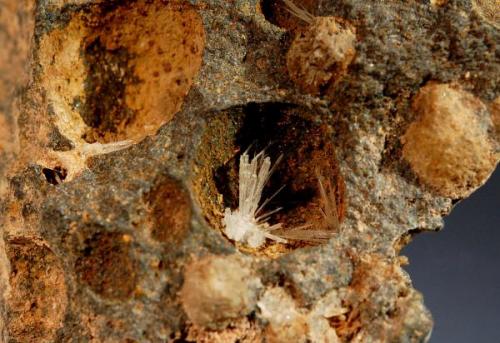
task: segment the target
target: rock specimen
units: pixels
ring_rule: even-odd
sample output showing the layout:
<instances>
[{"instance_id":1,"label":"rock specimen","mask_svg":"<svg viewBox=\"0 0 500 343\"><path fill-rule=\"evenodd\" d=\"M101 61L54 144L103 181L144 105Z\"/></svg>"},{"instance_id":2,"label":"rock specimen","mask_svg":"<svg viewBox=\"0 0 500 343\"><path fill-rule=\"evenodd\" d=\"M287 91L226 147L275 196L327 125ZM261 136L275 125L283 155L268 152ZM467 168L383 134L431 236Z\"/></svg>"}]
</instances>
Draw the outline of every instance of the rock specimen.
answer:
<instances>
[{"instance_id":1,"label":"rock specimen","mask_svg":"<svg viewBox=\"0 0 500 343\"><path fill-rule=\"evenodd\" d=\"M499 160L499 85L498 24L486 0L421 1L305 0L299 3L308 14L290 13L290 1L156 0L0 0L0 205L0 334L4 342L426 342L432 330L431 316L402 266L407 260L398 253L416 231L440 229L452 206L484 183ZM239 160L245 152L252 156L261 151L278 163L262 191L262 204L269 197L269 209L281 209L265 217L270 226L329 231L325 242L267 240L255 248L228 238L224 230L224 210L238 208ZM325 197L337 215L325 216Z\"/></svg>"}]
</instances>

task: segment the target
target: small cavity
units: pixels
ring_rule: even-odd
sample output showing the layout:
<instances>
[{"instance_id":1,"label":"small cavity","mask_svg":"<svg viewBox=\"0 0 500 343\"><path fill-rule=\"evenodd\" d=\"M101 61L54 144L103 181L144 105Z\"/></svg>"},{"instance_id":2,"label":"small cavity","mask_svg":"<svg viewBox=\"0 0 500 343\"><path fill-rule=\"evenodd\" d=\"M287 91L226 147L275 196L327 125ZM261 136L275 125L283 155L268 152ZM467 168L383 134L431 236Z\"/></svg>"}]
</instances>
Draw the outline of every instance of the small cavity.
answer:
<instances>
[{"instance_id":1,"label":"small cavity","mask_svg":"<svg viewBox=\"0 0 500 343\"><path fill-rule=\"evenodd\" d=\"M44 174L45 178L50 184L57 185L62 183L66 178L68 174L66 169L58 166L52 169L48 168L43 168L42 171L43 175Z\"/></svg>"},{"instance_id":2,"label":"small cavity","mask_svg":"<svg viewBox=\"0 0 500 343\"><path fill-rule=\"evenodd\" d=\"M240 156L247 150L251 156L264 150L273 162L282 157L263 192L262 201L271 196L283 187L266 207L270 210L280 207L283 208L269 217L269 224L282 223L285 228L293 228L308 225L316 230L327 230L325 219L322 213L322 200L318 182L318 175L324 176L331 185L335 197L338 219L342 220L345 212L344 193L344 183L336 160L331 128L314 117L310 110L297 106L275 103L265 103L233 108L216 114L209 122L198 155L198 170L194 185L195 192L207 220L214 228L222 229L222 214L225 208L237 209L238 205L238 168ZM290 241L286 249L307 246L306 242ZM280 245L268 242L268 246Z\"/></svg>"}]
</instances>

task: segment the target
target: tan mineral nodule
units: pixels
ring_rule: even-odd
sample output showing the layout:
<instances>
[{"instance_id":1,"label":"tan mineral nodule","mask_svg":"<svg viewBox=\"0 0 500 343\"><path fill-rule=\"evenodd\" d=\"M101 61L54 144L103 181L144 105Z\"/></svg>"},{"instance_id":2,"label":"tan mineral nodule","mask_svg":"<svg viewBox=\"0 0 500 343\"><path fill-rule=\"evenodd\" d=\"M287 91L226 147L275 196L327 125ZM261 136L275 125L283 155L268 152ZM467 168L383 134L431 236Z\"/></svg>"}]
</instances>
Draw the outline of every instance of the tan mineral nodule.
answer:
<instances>
[{"instance_id":1,"label":"tan mineral nodule","mask_svg":"<svg viewBox=\"0 0 500 343\"><path fill-rule=\"evenodd\" d=\"M260 286L260 282L245 263L238 256L226 257L209 256L193 262L187 266L184 274L185 278L180 297L184 310L193 324L214 329L227 326L231 319L235 319L247 315L255 308L257 297L257 291Z\"/></svg>"},{"instance_id":2,"label":"tan mineral nodule","mask_svg":"<svg viewBox=\"0 0 500 343\"><path fill-rule=\"evenodd\" d=\"M258 302L258 306L260 310L260 314L263 319L269 322L266 332L267 341L273 343L298 342L306 342L308 330L306 315L300 312L293 298L281 288L273 288L267 290Z\"/></svg>"},{"instance_id":3,"label":"tan mineral nodule","mask_svg":"<svg viewBox=\"0 0 500 343\"><path fill-rule=\"evenodd\" d=\"M284 288L275 287L267 290L259 300L258 305L260 311L259 315L268 325L265 333L266 341L271 343L306 342L323 342L334 343L341 342L338 337L334 328L329 324L329 318L339 316L347 311L341 307L341 300L336 291L330 292L316 303L311 310L299 307L296 301L288 294Z\"/></svg>"},{"instance_id":4,"label":"tan mineral nodule","mask_svg":"<svg viewBox=\"0 0 500 343\"><path fill-rule=\"evenodd\" d=\"M476 13L480 16L486 21L497 28L500 28L500 0L472 0L472 6Z\"/></svg>"},{"instance_id":5,"label":"tan mineral nodule","mask_svg":"<svg viewBox=\"0 0 500 343\"><path fill-rule=\"evenodd\" d=\"M488 130L491 126L484 125L484 120L489 121L486 107L479 99L455 86L447 84L431 84L421 89L413 101L413 108L417 116L416 120L410 126L402 138L403 146L403 155L419 178L441 195L456 198L464 197L483 184L493 171L497 163L497 157L494 150L494 146L488 135Z\"/></svg>"},{"instance_id":6,"label":"tan mineral nodule","mask_svg":"<svg viewBox=\"0 0 500 343\"><path fill-rule=\"evenodd\" d=\"M39 44L40 80L48 106L53 114L50 125L67 138L73 149L43 154L37 161L53 168L59 165L66 170L69 181L83 170L88 157L120 150L153 134L164 124L170 121L181 108L184 99L201 67L205 35L199 15L188 3L178 2L163 5L140 0L132 5L128 4L108 13L95 6L90 13L80 11L65 26L55 28L43 37ZM48 5L61 6L79 2L53 2ZM40 125L39 135L50 129L44 125Z\"/></svg>"},{"instance_id":7,"label":"tan mineral nodule","mask_svg":"<svg viewBox=\"0 0 500 343\"><path fill-rule=\"evenodd\" d=\"M347 70L355 55L356 31L354 27L346 21L340 18L332 17L316 17L309 26L305 28L303 32L298 32L287 54L287 64L288 72L292 80L298 85L301 90L311 94L318 94L323 90L343 77Z\"/></svg>"},{"instance_id":8,"label":"tan mineral nodule","mask_svg":"<svg viewBox=\"0 0 500 343\"><path fill-rule=\"evenodd\" d=\"M67 136L76 145L95 142L106 143L128 139L139 141L148 135L154 134L159 127L170 120L179 109L201 65L204 42L204 31L198 14L189 5L182 3L172 3L166 6L140 0L133 6L127 5L109 13L94 13L92 19L87 12L75 16L67 26L53 30L40 42L40 57L42 68L42 83L55 116L55 124L61 133ZM159 88L165 91L158 93L154 91Z\"/></svg>"}]
</instances>

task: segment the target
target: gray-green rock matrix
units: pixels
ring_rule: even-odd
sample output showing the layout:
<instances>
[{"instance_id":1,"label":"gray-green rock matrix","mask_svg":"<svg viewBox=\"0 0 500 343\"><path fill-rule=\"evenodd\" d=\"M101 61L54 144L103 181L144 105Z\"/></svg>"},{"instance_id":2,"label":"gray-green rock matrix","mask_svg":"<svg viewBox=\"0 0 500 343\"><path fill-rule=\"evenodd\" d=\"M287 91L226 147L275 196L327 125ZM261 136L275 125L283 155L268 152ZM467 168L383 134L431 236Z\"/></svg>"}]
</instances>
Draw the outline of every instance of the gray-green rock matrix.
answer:
<instances>
[{"instance_id":1,"label":"gray-green rock matrix","mask_svg":"<svg viewBox=\"0 0 500 343\"><path fill-rule=\"evenodd\" d=\"M398 253L419 230L439 231L453 206L483 184L498 164L500 122L499 99L500 59L498 21L494 0L405 1L305 0L292 12L281 0L129 1L99 0L0 0L0 228L0 332L4 342L427 342L432 330L432 317L402 266L408 261ZM264 190L264 199L285 186L266 208L283 207L268 219L271 224L327 230L318 178L322 177L335 205L340 228L328 233L332 238L321 246L294 240L285 244L269 241L257 250L226 238L222 221L225 208L238 208L238 159L248 148L250 156L264 149L273 161L283 157Z\"/></svg>"}]
</instances>

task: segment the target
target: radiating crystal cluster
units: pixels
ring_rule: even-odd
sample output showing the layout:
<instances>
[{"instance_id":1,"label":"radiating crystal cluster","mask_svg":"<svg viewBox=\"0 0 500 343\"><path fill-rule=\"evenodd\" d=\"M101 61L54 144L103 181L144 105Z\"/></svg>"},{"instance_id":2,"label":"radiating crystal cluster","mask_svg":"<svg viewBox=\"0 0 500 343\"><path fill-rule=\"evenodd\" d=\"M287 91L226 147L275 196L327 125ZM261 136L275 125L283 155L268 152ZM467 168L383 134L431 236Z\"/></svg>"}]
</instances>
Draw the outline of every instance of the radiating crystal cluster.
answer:
<instances>
[{"instance_id":1,"label":"radiating crystal cluster","mask_svg":"<svg viewBox=\"0 0 500 343\"><path fill-rule=\"evenodd\" d=\"M272 166L270 158L262 151L250 160L247 151L240 156L239 177L239 204L237 209L233 211L229 208L225 209L223 221L226 235L232 240L246 244L253 248L261 247L268 238L280 243L285 243L289 240L304 241L312 243L321 243L327 241L338 228L339 224L335 196L329 183L325 183L322 176L318 176L319 189L323 205L321 210L326 224L326 230L314 228L309 223L291 228L283 228L281 222L272 225L267 222L271 215L281 210L281 208L262 213L264 208L284 187L279 188L272 196L268 198L259 206L264 188L273 172L276 165L281 158Z\"/></svg>"},{"instance_id":2,"label":"radiating crystal cluster","mask_svg":"<svg viewBox=\"0 0 500 343\"><path fill-rule=\"evenodd\" d=\"M223 221L225 228L225 233L230 239L247 244L251 247L256 248L262 246L267 238L284 243L287 241L271 232L280 228L282 224L269 225L266 220L274 213L280 210L280 208L261 214L263 209L273 197L268 198L259 206L263 190L271 175L274 169L271 164L271 160L262 151L250 160L247 152L243 153L240 159L239 174L239 207L233 211L229 208L226 208Z\"/></svg>"}]
</instances>

